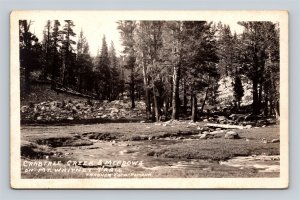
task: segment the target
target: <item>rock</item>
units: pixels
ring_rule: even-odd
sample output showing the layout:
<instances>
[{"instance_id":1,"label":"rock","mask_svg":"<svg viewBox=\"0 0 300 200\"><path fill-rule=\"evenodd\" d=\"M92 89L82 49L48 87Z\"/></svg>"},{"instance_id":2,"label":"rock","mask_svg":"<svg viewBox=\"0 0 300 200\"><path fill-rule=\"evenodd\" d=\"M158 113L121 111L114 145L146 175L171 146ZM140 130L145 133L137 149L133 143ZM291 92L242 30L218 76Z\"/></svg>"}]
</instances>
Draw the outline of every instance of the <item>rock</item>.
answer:
<instances>
[{"instance_id":1,"label":"rock","mask_svg":"<svg viewBox=\"0 0 300 200\"><path fill-rule=\"evenodd\" d=\"M205 126L204 128L203 126L201 130L204 131L209 131L209 127Z\"/></svg>"},{"instance_id":2,"label":"rock","mask_svg":"<svg viewBox=\"0 0 300 200\"><path fill-rule=\"evenodd\" d=\"M42 118L43 117L39 116L36 118L38 121L42 120Z\"/></svg>"},{"instance_id":3,"label":"rock","mask_svg":"<svg viewBox=\"0 0 300 200\"><path fill-rule=\"evenodd\" d=\"M209 132L208 131L204 131L204 132L201 133L203 134L209 134Z\"/></svg>"},{"instance_id":4,"label":"rock","mask_svg":"<svg viewBox=\"0 0 300 200\"><path fill-rule=\"evenodd\" d=\"M74 120L74 118L69 116L67 119L68 120Z\"/></svg>"},{"instance_id":5,"label":"rock","mask_svg":"<svg viewBox=\"0 0 300 200\"><path fill-rule=\"evenodd\" d=\"M120 111L118 109L114 108L111 110L111 113L118 113Z\"/></svg>"},{"instance_id":6,"label":"rock","mask_svg":"<svg viewBox=\"0 0 300 200\"><path fill-rule=\"evenodd\" d=\"M245 128L248 129L252 128L252 125L246 125Z\"/></svg>"},{"instance_id":7,"label":"rock","mask_svg":"<svg viewBox=\"0 0 300 200\"><path fill-rule=\"evenodd\" d=\"M145 121L140 121L140 123L145 123Z\"/></svg>"},{"instance_id":8,"label":"rock","mask_svg":"<svg viewBox=\"0 0 300 200\"><path fill-rule=\"evenodd\" d=\"M51 111L56 111L57 107L54 105L53 104L50 108Z\"/></svg>"},{"instance_id":9,"label":"rock","mask_svg":"<svg viewBox=\"0 0 300 200\"><path fill-rule=\"evenodd\" d=\"M279 143L280 141L279 137L278 139L274 139L270 142L273 143Z\"/></svg>"},{"instance_id":10,"label":"rock","mask_svg":"<svg viewBox=\"0 0 300 200\"><path fill-rule=\"evenodd\" d=\"M226 131L225 138L226 139L238 139L241 137L238 135L239 134L233 131L228 131L227 133Z\"/></svg>"},{"instance_id":11,"label":"rock","mask_svg":"<svg viewBox=\"0 0 300 200\"><path fill-rule=\"evenodd\" d=\"M209 134L205 134L207 133L203 134L200 136L200 139L207 139Z\"/></svg>"},{"instance_id":12,"label":"rock","mask_svg":"<svg viewBox=\"0 0 300 200\"><path fill-rule=\"evenodd\" d=\"M98 110L101 111L105 109L103 107L99 107Z\"/></svg>"},{"instance_id":13,"label":"rock","mask_svg":"<svg viewBox=\"0 0 300 200\"><path fill-rule=\"evenodd\" d=\"M192 126L196 126L198 124L194 123L196 122L190 121L188 124Z\"/></svg>"},{"instance_id":14,"label":"rock","mask_svg":"<svg viewBox=\"0 0 300 200\"><path fill-rule=\"evenodd\" d=\"M208 119L204 119L203 122L208 122Z\"/></svg>"},{"instance_id":15,"label":"rock","mask_svg":"<svg viewBox=\"0 0 300 200\"><path fill-rule=\"evenodd\" d=\"M216 131L221 131L221 128L216 128Z\"/></svg>"},{"instance_id":16,"label":"rock","mask_svg":"<svg viewBox=\"0 0 300 200\"><path fill-rule=\"evenodd\" d=\"M148 139L148 140L152 141L150 140L153 140L154 137L153 136L149 136Z\"/></svg>"},{"instance_id":17,"label":"rock","mask_svg":"<svg viewBox=\"0 0 300 200\"><path fill-rule=\"evenodd\" d=\"M72 108L72 113L74 114L78 113L78 111L76 107L74 105Z\"/></svg>"},{"instance_id":18,"label":"rock","mask_svg":"<svg viewBox=\"0 0 300 200\"><path fill-rule=\"evenodd\" d=\"M107 118L107 115L103 115L103 116L100 117L102 118Z\"/></svg>"},{"instance_id":19,"label":"rock","mask_svg":"<svg viewBox=\"0 0 300 200\"><path fill-rule=\"evenodd\" d=\"M213 121L216 120L212 117L209 117L208 120L209 121Z\"/></svg>"},{"instance_id":20,"label":"rock","mask_svg":"<svg viewBox=\"0 0 300 200\"><path fill-rule=\"evenodd\" d=\"M209 134L219 134L225 132L221 130L217 131L214 131Z\"/></svg>"},{"instance_id":21,"label":"rock","mask_svg":"<svg viewBox=\"0 0 300 200\"><path fill-rule=\"evenodd\" d=\"M265 144L269 142L264 138L262 138L262 142Z\"/></svg>"},{"instance_id":22,"label":"rock","mask_svg":"<svg viewBox=\"0 0 300 200\"><path fill-rule=\"evenodd\" d=\"M20 111L22 115L21 116L22 119L31 120L37 120L38 116L42 116L38 120L49 121L56 121L69 118L68 116L74 117L76 119L91 119L95 118L116 119L122 118L126 119L134 118L141 115L141 118L144 118L145 108L145 104L142 102L137 102L137 108L135 112L132 111L130 104L131 103L121 100L110 102L100 102L96 101L92 103L80 101L70 101L66 100L62 101L54 101L50 100L52 101L43 102L35 104L31 103L30 106L26 105L26 106L21 107Z\"/></svg>"}]
</instances>

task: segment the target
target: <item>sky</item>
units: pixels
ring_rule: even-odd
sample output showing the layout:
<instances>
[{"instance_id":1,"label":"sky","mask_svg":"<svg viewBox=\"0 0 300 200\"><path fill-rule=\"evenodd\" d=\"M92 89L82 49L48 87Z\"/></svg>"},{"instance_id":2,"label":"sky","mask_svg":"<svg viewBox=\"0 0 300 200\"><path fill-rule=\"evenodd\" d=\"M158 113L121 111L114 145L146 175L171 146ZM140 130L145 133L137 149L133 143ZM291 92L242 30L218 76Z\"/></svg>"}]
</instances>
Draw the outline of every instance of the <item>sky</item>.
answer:
<instances>
[{"instance_id":1,"label":"sky","mask_svg":"<svg viewBox=\"0 0 300 200\"><path fill-rule=\"evenodd\" d=\"M89 44L91 56L96 56L99 49L101 49L103 36L105 35L108 47L110 47L112 40L116 50L117 55L120 55L123 49L121 38L119 31L117 28L117 21L102 20L96 19L92 21L88 21L84 19L80 20L77 19L74 23L75 24L74 31L76 34L76 38L73 39L77 42L81 29L82 29L85 36ZM35 20L29 29L39 38L39 42L43 40L43 34L44 26L46 25L46 21L40 20L42 21ZM232 33L236 32L237 34L242 33L243 27L237 24L237 21L223 21L222 19L222 23L230 26ZM61 21L61 29L63 26L65 22ZM214 22L218 24L218 21Z\"/></svg>"}]
</instances>

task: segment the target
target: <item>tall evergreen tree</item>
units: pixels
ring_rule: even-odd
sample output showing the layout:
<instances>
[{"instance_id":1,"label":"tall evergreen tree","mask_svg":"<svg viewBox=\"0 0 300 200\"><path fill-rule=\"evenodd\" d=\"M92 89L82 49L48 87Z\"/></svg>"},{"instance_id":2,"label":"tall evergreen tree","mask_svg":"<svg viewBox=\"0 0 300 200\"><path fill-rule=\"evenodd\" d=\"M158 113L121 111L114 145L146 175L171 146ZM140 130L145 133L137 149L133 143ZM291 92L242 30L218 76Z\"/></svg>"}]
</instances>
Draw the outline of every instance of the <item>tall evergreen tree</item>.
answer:
<instances>
[{"instance_id":1,"label":"tall evergreen tree","mask_svg":"<svg viewBox=\"0 0 300 200\"><path fill-rule=\"evenodd\" d=\"M135 109L135 96L137 72L136 67L135 69L136 63L136 53L134 47L134 34L136 26L136 21L119 21L118 24L118 28L120 31L124 48L123 52L126 56L126 62L125 67L130 71L129 82L129 87L131 102L131 107Z\"/></svg>"},{"instance_id":2,"label":"tall evergreen tree","mask_svg":"<svg viewBox=\"0 0 300 200\"><path fill-rule=\"evenodd\" d=\"M233 93L235 94L233 94L237 109L241 108L240 107L240 104L241 100L244 95L244 91L241 79L239 75L236 75L234 80L233 87Z\"/></svg>"},{"instance_id":3,"label":"tall evergreen tree","mask_svg":"<svg viewBox=\"0 0 300 200\"><path fill-rule=\"evenodd\" d=\"M62 31L63 37L61 51L62 49L62 82L64 86L70 85L74 85L76 84L74 79L75 71L72 67L74 64L75 58L75 54L73 46L77 43L72 38L76 36L76 32L75 34L73 28L75 26L73 21L71 20L64 20L65 24Z\"/></svg>"},{"instance_id":4,"label":"tall evergreen tree","mask_svg":"<svg viewBox=\"0 0 300 200\"><path fill-rule=\"evenodd\" d=\"M124 86L122 85L124 84L121 78L121 73L115 48L113 42L111 42L111 43L108 54L110 62L111 80L112 80L111 87L111 93L110 97L113 101L113 99L117 99Z\"/></svg>"},{"instance_id":5,"label":"tall evergreen tree","mask_svg":"<svg viewBox=\"0 0 300 200\"><path fill-rule=\"evenodd\" d=\"M162 34L163 22L157 21L140 21L137 27L136 35L135 40L135 47L137 50L137 64L142 67L144 88L145 89L146 111L147 119L149 119L151 111L150 101L150 90L152 89L153 102L153 106L154 110L153 115L156 121L159 121L161 113L160 112L162 105L162 95L161 95L163 87L158 87L158 85L161 85L162 79L163 66L161 64L161 54L160 54L162 46Z\"/></svg>"},{"instance_id":6,"label":"tall evergreen tree","mask_svg":"<svg viewBox=\"0 0 300 200\"><path fill-rule=\"evenodd\" d=\"M54 22L51 37L51 54L52 58L51 67L50 74L51 72L51 85L52 89L56 89L56 85L59 80L60 76L60 72L62 64L62 57L61 57L59 52L61 48L62 36L62 32L63 31L59 30L60 24L59 20L54 20Z\"/></svg>"},{"instance_id":7,"label":"tall evergreen tree","mask_svg":"<svg viewBox=\"0 0 300 200\"><path fill-rule=\"evenodd\" d=\"M20 55L20 59L21 77L23 72L24 72L24 84L21 85L25 87L21 89L21 94L26 93L24 94L29 94L30 92L30 75L32 70L39 67L41 63L40 57L41 47L40 43L38 42L38 38L32 33L30 31L30 27L33 22L31 21L24 20L20 20L19 23L19 41Z\"/></svg>"},{"instance_id":8,"label":"tall evergreen tree","mask_svg":"<svg viewBox=\"0 0 300 200\"><path fill-rule=\"evenodd\" d=\"M171 119L179 119L179 108L180 104L179 93L179 85L182 71L181 69L183 65L183 56L185 53L184 42L183 21L167 21L165 23L162 35L163 39L163 45L162 56L163 60L166 65L170 65L172 67L171 72L172 70L172 102L171 100L172 108L172 114Z\"/></svg>"},{"instance_id":9,"label":"tall evergreen tree","mask_svg":"<svg viewBox=\"0 0 300 200\"><path fill-rule=\"evenodd\" d=\"M192 21L184 23L184 31L186 38L184 47L186 48L186 52L184 61L188 71L187 75L189 78L189 84L191 92L192 116L192 121L196 121L198 113L197 109L198 105L197 94L201 92L206 88L201 108L201 113L203 112L204 106L208 97L208 91L209 93L211 83L215 77L219 75L217 71L216 64L218 61L216 45L215 33L211 23L203 21Z\"/></svg>"},{"instance_id":10,"label":"tall evergreen tree","mask_svg":"<svg viewBox=\"0 0 300 200\"><path fill-rule=\"evenodd\" d=\"M89 50L89 46L85 36L84 35L82 29L81 31L78 39L77 46L77 58L76 62L77 70L77 76L78 82L77 80L78 86L78 91L83 93L83 89L86 91L92 91L92 84L93 86L92 79L92 71L93 65Z\"/></svg>"},{"instance_id":11,"label":"tall evergreen tree","mask_svg":"<svg viewBox=\"0 0 300 200\"><path fill-rule=\"evenodd\" d=\"M110 96L111 80L110 63L108 53L108 49L106 41L105 36L103 36L102 41L101 54L100 52L99 59L99 63L98 61L97 67L98 89L97 93L99 98L102 99L110 100Z\"/></svg>"},{"instance_id":12,"label":"tall evergreen tree","mask_svg":"<svg viewBox=\"0 0 300 200\"><path fill-rule=\"evenodd\" d=\"M43 39L42 43L44 55L43 69L42 73L43 79L46 79L47 75L50 73L51 67L51 48L52 44L51 37L51 30L52 28L50 19L49 21L48 19L44 28L43 35Z\"/></svg>"},{"instance_id":13,"label":"tall evergreen tree","mask_svg":"<svg viewBox=\"0 0 300 200\"><path fill-rule=\"evenodd\" d=\"M268 50L272 48L278 49L279 43L276 43L277 38L280 36L276 34L276 27L274 23L270 22L240 22L239 24L244 27L244 31L242 35L243 49L243 60L244 64L243 67L243 71L252 82L252 91L253 101L252 106L254 115L257 115L261 113L262 100L264 87L263 87L265 80L266 69L266 65L271 57ZM276 68L279 66L278 64Z\"/></svg>"}]
</instances>

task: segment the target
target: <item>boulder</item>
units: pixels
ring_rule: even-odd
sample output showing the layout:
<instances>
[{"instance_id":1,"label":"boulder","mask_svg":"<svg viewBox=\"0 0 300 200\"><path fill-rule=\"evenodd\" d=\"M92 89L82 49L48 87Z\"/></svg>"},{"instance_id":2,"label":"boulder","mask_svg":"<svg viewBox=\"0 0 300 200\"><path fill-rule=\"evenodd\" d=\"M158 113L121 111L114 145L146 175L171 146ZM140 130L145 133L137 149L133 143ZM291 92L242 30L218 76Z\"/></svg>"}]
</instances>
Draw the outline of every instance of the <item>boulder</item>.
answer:
<instances>
[{"instance_id":1,"label":"boulder","mask_svg":"<svg viewBox=\"0 0 300 200\"><path fill-rule=\"evenodd\" d=\"M67 119L70 120L74 120L74 118L69 116Z\"/></svg>"},{"instance_id":2,"label":"boulder","mask_svg":"<svg viewBox=\"0 0 300 200\"><path fill-rule=\"evenodd\" d=\"M36 119L39 121L42 120L42 116L38 116Z\"/></svg>"},{"instance_id":3,"label":"boulder","mask_svg":"<svg viewBox=\"0 0 300 200\"><path fill-rule=\"evenodd\" d=\"M226 139L238 139L241 137L238 135L239 134L234 131L228 131L227 133L226 131L225 138Z\"/></svg>"},{"instance_id":4,"label":"boulder","mask_svg":"<svg viewBox=\"0 0 300 200\"><path fill-rule=\"evenodd\" d=\"M246 125L245 128L248 129L252 128L252 125Z\"/></svg>"},{"instance_id":5,"label":"boulder","mask_svg":"<svg viewBox=\"0 0 300 200\"><path fill-rule=\"evenodd\" d=\"M209 131L210 130L209 127L205 126L204 128L203 126L201 130L204 131Z\"/></svg>"},{"instance_id":6,"label":"boulder","mask_svg":"<svg viewBox=\"0 0 300 200\"><path fill-rule=\"evenodd\" d=\"M205 133L201 135L200 138L201 139L207 139L209 134L210 133Z\"/></svg>"}]
</instances>

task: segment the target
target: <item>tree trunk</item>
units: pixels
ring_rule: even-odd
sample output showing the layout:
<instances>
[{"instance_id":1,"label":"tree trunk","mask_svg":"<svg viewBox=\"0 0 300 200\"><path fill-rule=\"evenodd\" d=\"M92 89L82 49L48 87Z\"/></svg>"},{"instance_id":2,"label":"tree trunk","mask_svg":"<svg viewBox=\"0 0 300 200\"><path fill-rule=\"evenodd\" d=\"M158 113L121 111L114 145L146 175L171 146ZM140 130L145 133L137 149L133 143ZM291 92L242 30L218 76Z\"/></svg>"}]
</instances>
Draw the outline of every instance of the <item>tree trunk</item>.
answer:
<instances>
[{"instance_id":1,"label":"tree trunk","mask_svg":"<svg viewBox=\"0 0 300 200\"><path fill-rule=\"evenodd\" d=\"M178 119L178 112L179 96L179 66L177 66L175 65L173 69L173 83L172 100L172 118L173 120Z\"/></svg>"},{"instance_id":2,"label":"tree trunk","mask_svg":"<svg viewBox=\"0 0 300 200\"><path fill-rule=\"evenodd\" d=\"M237 103L237 111L239 111L240 107L240 100L238 100Z\"/></svg>"},{"instance_id":3,"label":"tree trunk","mask_svg":"<svg viewBox=\"0 0 300 200\"><path fill-rule=\"evenodd\" d=\"M168 118L169 102L169 98L167 98L169 97L165 98L165 111L164 109L165 116L165 120L169 119Z\"/></svg>"},{"instance_id":4,"label":"tree trunk","mask_svg":"<svg viewBox=\"0 0 300 200\"><path fill-rule=\"evenodd\" d=\"M204 109L204 108L208 95L209 87L207 87L204 100L203 101L201 108L201 112L200 112L202 116Z\"/></svg>"},{"instance_id":5,"label":"tree trunk","mask_svg":"<svg viewBox=\"0 0 300 200\"><path fill-rule=\"evenodd\" d=\"M183 92L184 96L183 101L184 114L186 114L187 110L187 98L186 94L187 96L186 87L186 80L184 80L183 85Z\"/></svg>"},{"instance_id":6,"label":"tree trunk","mask_svg":"<svg viewBox=\"0 0 300 200\"><path fill-rule=\"evenodd\" d=\"M150 99L150 95L149 93L150 93L149 89L145 84L145 91L146 105L146 116L149 121L151 114L151 108L150 101L151 103Z\"/></svg>"},{"instance_id":7,"label":"tree trunk","mask_svg":"<svg viewBox=\"0 0 300 200\"><path fill-rule=\"evenodd\" d=\"M146 117L149 121L150 118L151 112L151 100L150 96L148 76L147 71L147 67L145 61L143 61L143 79L145 91L146 105Z\"/></svg>"},{"instance_id":8,"label":"tree trunk","mask_svg":"<svg viewBox=\"0 0 300 200\"><path fill-rule=\"evenodd\" d=\"M193 91L192 96L192 115L191 120L194 122L196 122L198 118L197 113L197 98L196 93L195 95Z\"/></svg>"},{"instance_id":9,"label":"tree trunk","mask_svg":"<svg viewBox=\"0 0 300 200\"><path fill-rule=\"evenodd\" d=\"M135 103L134 90L134 85L135 84L131 83L131 90L130 94L131 92L130 98L131 96L131 108L134 109L135 107Z\"/></svg>"},{"instance_id":10,"label":"tree trunk","mask_svg":"<svg viewBox=\"0 0 300 200\"><path fill-rule=\"evenodd\" d=\"M130 86L131 90L131 96L130 94L131 98L131 108L134 109L135 107L135 96L134 92L135 94L135 90L134 75L134 71L132 70L134 70L132 67L131 72L131 78L130 76L131 80Z\"/></svg>"},{"instance_id":11,"label":"tree trunk","mask_svg":"<svg viewBox=\"0 0 300 200\"><path fill-rule=\"evenodd\" d=\"M267 117L269 116L269 107L268 109L269 99L268 101L267 97L264 103L264 116Z\"/></svg>"},{"instance_id":12,"label":"tree trunk","mask_svg":"<svg viewBox=\"0 0 300 200\"><path fill-rule=\"evenodd\" d=\"M258 104L259 110L261 108L262 98L263 84L261 82L263 81L260 81L259 87L258 100Z\"/></svg>"},{"instance_id":13,"label":"tree trunk","mask_svg":"<svg viewBox=\"0 0 300 200\"><path fill-rule=\"evenodd\" d=\"M156 93L155 88L155 86L153 86L153 98L154 106L155 116L155 120L156 122L160 121L160 117L158 105Z\"/></svg>"},{"instance_id":14,"label":"tree trunk","mask_svg":"<svg viewBox=\"0 0 300 200\"><path fill-rule=\"evenodd\" d=\"M274 110L276 115L276 119L279 120L280 118L280 107L278 99L275 103L275 107Z\"/></svg>"},{"instance_id":15,"label":"tree trunk","mask_svg":"<svg viewBox=\"0 0 300 200\"><path fill-rule=\"evenodd\" d=\"M257 78L254 78L253 81L253 101L252 105L253 113L254 115L258 115L259 114L258 101L258 82Z\"/></svg>"}]
</instances>

